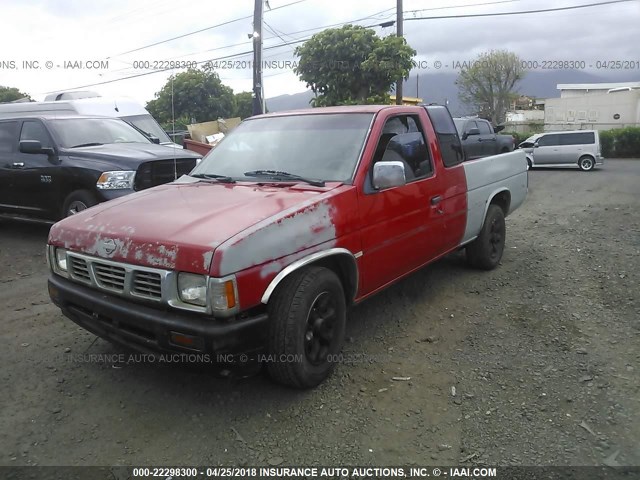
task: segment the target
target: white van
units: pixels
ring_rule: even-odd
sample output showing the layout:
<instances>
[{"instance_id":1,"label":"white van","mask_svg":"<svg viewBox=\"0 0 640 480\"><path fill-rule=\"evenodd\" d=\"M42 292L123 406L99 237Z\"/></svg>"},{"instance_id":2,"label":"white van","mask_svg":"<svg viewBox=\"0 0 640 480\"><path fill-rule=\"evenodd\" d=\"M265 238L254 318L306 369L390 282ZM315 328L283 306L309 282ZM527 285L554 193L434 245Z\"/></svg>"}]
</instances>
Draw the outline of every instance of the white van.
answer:
<instances>
[{"instance_id":1,"label":"white van","mask_svg":"<svg viewBox=\"0 0 640 480\"><path fill-rule=\"evenodd\" d=\"M601 152L598 130L579 130L577 131L564 131L543 133L535 140L531 153L527 153L527 161L530 168L537 167L578 167L584 171L590 171L597 165L602 165L604 161Z\"/></svg>"},{"instance_id":2,"label":"white van","mask_svg":"<svg viewBox=\"0 0 640 480\"><path fill-rule=\"evenodd\" d=\"M52 101L11 103L0 104L0 118L7 115L40 114L51 114L92 116L103 116L120 118L133 126L156 143L174 148L182 148L182 146L174 143L148 111L140 104L132 99L124 97L115 98L96 96L81 98L74 98L73 93L93 93L91 92L67 92L69 93L48 96L47 99Z\"/></svg>"}]
</instances>

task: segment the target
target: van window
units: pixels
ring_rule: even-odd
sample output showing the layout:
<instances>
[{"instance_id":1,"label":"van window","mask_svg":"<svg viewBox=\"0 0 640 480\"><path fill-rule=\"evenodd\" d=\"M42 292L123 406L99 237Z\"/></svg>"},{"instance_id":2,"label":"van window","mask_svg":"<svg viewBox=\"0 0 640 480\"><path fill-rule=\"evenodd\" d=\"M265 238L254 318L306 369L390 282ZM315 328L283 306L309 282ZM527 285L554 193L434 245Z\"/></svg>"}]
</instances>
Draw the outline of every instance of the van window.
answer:
<instances>
[{"instance_id":1,"label":"van window","mask_svg":"<svg viewBox=\"0 0 640 480\"><path fill-rule=\"evenodd\" d=\"M25 140L35 140L39 141L44 148L50 148L52 145L48 134L45 128L40 122L36 121L24 121L23 124L20 137L20 141Z\"/></svg>"},{"instance_id":2,"label":"van window","mask_svg":"<svg viewBox=\"0 0 640 480\"><path fill-rule=\"evenodd\" d=\"M16 142L18 122L15 122L0 122L0 152L12 152L14 148Z\"/></svg>"},{"instance_id":3,"label":"van window","mask_svg":"<svg viewBox=\"0 0 640 480\"><path fill-rule=\"evenodd\" d=\"M550 135L545 135L541 137L538 141L538 145L542 147L543 146L555 146L559 145L559 135L557 134L548 134Z\"/></svg>"},{"instance_id":4,"label":"van window","mask_svg":"<svg viewBox=\"0 0 640 480\"><path fill-rule=\"evenodd\" d=\"M151 115L142 115L133 115L121 117L126 122L131 124L146 134L159 138L161 143L167 143L172 141L167 134L158 124Z\"/></svg>"},{"instance_id":5,"label":"van window","mask_svg":"<svg viewBox=\"0 0 640 480\"><path fill-rule=\"evenodd\" d=\"M565 134L561 135L561 145L576 145L595 144L595 136L594 132L585 132L583 133L575 133Z\"/></svg>"}]
</instances>

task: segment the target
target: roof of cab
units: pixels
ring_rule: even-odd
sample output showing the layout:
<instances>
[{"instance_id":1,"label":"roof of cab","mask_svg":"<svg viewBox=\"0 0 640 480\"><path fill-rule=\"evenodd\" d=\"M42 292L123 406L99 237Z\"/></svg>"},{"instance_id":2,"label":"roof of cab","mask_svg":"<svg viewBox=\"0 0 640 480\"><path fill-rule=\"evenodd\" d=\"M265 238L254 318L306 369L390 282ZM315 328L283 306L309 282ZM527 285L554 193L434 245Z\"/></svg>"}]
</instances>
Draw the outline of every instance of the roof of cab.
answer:
<instances>
[{"instance_id":1,"label":"roof of cab","mask_svg":"<svg viewBox=\"0 0 640 480\"><path fill-rule=\"evenodd\" d=\"M318 114L333 114L370 113L377 113L383 110L390 109L394 109L413 110L423 108L422 106L402 105L350 105L348 106L339 106L312 108L274 112L251 117L251 119L271 117L299 115Z\"/></svg>"}]
</instances>

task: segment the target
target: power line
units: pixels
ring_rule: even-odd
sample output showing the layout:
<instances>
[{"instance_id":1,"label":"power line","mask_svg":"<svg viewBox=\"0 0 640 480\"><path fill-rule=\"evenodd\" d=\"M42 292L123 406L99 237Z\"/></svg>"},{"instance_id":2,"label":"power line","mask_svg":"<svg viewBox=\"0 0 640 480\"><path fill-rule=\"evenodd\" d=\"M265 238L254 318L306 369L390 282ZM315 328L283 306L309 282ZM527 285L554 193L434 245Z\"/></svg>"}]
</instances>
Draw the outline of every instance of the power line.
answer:
<instances>
[{"instance_id":1,"label":"power line","mask_svg":"<svg viewBox=\"0 0 640 480\"><path fill-rule=\"evenodd\" d=\"M635 0L609 0L611 1L600 2L588 4L572 6L544 9L523 11L511 12L504 12L481 14L470 14L445 16L423 17L418 17L406 18L405 21L424 20L454 19L461 18L488 17L518 15L562 11L586 8L611 4L630 2Z\"/></svg>"},{"instance_id":2,"label":"power line","mask_svg":"<svg viewBox=\"0 0 640 480\"><path fill-rule=\"evenodd\" d=\"M230 20L216 25L207 27L170 38L130 50L114 55L112 56L114 57L121 56L166 43L183 38L210 30L243 20L254 18L250 15ZM308 1L309 0L299 0L277 7L270 9L270 11L274 11L280 9ZM113 57L106 57L109 59Z\"/></svg>"}]
</instances>

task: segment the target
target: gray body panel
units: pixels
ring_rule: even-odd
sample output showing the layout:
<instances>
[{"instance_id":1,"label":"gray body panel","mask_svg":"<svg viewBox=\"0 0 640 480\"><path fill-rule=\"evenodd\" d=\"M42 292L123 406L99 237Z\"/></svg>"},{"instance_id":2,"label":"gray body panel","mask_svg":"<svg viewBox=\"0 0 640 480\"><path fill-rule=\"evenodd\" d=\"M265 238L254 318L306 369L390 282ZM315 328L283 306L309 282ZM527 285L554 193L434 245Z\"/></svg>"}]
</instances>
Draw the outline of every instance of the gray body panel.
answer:
<instances>
[{"instance_id":1,"label":"gray body panel","mask_svg":"<svg viewBox=\"0 0 640 480\"><path fill-rule=\"evenodd\" d=\"M467 224L461 245L465 244L476 238L481 230L488 207L492 199L501 192L508 191L510 196L509 214L519 207L525 200L528 189L526 158L524 151L518 150L511 152L487 157L463 163L467 182Z\"/></svg>"}]
</instances>

